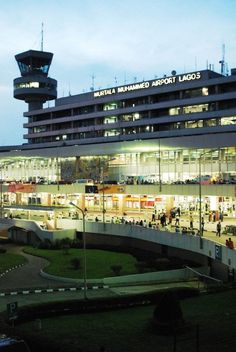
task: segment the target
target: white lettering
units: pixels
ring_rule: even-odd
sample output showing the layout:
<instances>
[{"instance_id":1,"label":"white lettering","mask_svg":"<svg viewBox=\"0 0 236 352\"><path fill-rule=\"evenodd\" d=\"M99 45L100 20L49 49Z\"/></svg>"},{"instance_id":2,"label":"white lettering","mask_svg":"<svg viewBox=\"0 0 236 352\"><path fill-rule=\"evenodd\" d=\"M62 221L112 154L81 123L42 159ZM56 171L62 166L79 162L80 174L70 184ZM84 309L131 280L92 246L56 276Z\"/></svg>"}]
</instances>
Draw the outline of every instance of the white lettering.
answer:
<instances>
[{"instance_id":1,"label":"white lettering","mask_svg":"<svg viewBox=\"0 0 236 352\"><path fill-rule=\"evenodd\" d=\"M115 94L116 92L115 88L111 88L113 89L107 89L95 92L94 93L94 97L100 97L108 95Z\"/></svg>"},{"instance_id":2,"label":"white lettering","mask_svg":"<svg viewBox=\"0 0 236 352\"><path fill-rule=\"evenodd\" d=\"M123 93L129 91L137 90L140 89L144 89L149 88L150 84L149 81L147 81L145 82L139 83L131 85L119 87L117 88L117 92L119 93Z\"/></svg>"},{"instance_id":3,"label":"white lettering","mask_svg":"<svg viewBox=\"0 0 236 352\"><path fill-rule=\"evenodd\" d=\"M115 88L105 89L100 91L94 92L94 97L101 97L118 93L126 93L126 92L149 88L150 86L152 87L156 87L166 85L173 84L177 82L182 82L196 80L201 79L201 72L193 72L195 73L190 73L178 76L166 77L152 81L146 81L144 82L127 85Z\"/></svg>"},{"instance_id":4,"label":"white lettering","mask_svg":"<svg viewBox=\"0 0 236 352\"><path fill-rule=\"evenodd\" d=\"M199 72L195 72L197 73L184 74L186 75L179 76L179 82L189 81L193 80L197 80L201 78L201 73Z\"/></svg>"},{"instance_id":5,"label":"white lettering","mask_svg":"<svg viewBox=\"0 0 236 352\"><path fill-rule=\"evenodd\" d=\"M175 83L176 81L176 76L172 76L174 77L167 77L160 79L157 80L152 82L152 86L159 86Z\"/></svg>"}]
</instances>

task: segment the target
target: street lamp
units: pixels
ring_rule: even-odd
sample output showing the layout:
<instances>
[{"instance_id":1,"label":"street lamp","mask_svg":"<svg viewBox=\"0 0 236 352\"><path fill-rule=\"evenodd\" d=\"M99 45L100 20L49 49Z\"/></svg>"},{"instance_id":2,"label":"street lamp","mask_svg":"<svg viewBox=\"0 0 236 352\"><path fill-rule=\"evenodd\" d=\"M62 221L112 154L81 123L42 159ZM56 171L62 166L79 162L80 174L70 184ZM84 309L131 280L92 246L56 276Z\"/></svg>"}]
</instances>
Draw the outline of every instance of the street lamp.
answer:
<instances>
[{"instance_id":1,"label":"street lamp","mask_svg":"<svg viewBox=\"0 0 236 352\"><path fill-rule=\"evenodd\" d=\"M104 203L105 199L105 195L104 184L104 167L101 167L102 181L102 211L103 225L105 222L105 201Z\"/></svg>"},{"instance_id":2,"label":"street lamp","mask_svg":"<svg viewBox=\"0 0 236 352\"><path fill-rule=\"evenodd\" d=\"M158 164L159 168L159 191L161 194L162 190L162 186L161 173L161 147L160 138L159 141L159 160L158 162L159 166Z\"/></svg>"},{"instance_id":3,"label":"street lamp","mask_svg":"<svg viewBox=\"0 0 236 352\"><path fill-rule=\"evenodd\" d=\"M3 185L2 170L2 164L0 167L0 178L1 176L0 185L0 217L3 218Z\"/></svg>"},{"instance_id":4,"label":"street lamp","mask_svg":"<svg viewBox=\"0 0 236 352\"><path fill-rule=\"evenodd\" d=\"M87 268L86 251L86 243L85 226L85 221L86 211L85 211L81 208L76 205L72 202L68 203L73 206L81 212L82 216L82 223L83 241L83 245L84 263L84 273L83 277L84 285L84 299L86 300L88 299L87 294Z\"/></svg>"},{"instance_id":5,"label":"street lamp","mask_svg":"<svg viewBox=\"0 0 236 352\"><path fill-rule=\"evenodd\" d=\"M203 235L202 226L202 196L201 179L201 158L204 154L205 153L201 154L200 153L199 160L199 235L201 236Z\"/></svg>"}]
</instances>

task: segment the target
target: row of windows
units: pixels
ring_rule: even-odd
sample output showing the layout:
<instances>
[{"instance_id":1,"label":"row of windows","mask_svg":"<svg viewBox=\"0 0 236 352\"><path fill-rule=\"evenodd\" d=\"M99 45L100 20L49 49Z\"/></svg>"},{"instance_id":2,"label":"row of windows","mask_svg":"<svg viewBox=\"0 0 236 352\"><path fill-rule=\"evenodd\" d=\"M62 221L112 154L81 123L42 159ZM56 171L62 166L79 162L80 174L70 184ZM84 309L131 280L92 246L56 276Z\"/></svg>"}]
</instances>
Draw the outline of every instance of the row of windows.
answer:
<instances>
[{"instance_id":1,"label":"row of windows","mask_svg":"<svg viewBox=\"0 0 236 352\"><path fill-rule=\"evenodd\" d=\"M36 63L35 63L32 65L26 64L22 62L19 61L18 64L20 71L23 74L30 73L34 71L35 72L41 72L45 74L47 74L49 70L50 65L48 64L43 64L39 62L38 64Z\"/></svg>"},{"instance_id":2,"label":"row of windows","mask_svg":"<svg viewBox=\"0 0 236 352\"><path fill-rule=\"evenodd\" d=\"M159 124L150 125L142 126L138 126L123 128L116 128L94 131L79 131L74 133L66 134L65 133L59 136L53 137L47 137L43 138L43 141L62 140L67 140L82 139L91 138L106 137L122 135L134 135L143 133L147 133L165 131L169 131L179 129L189 129L198 128L211 127L223 125L229 125L236 124L236 116L229 117L223 117L220 119L195 120L179 122ZM38 127L28 132L32 133L47 132L43 125L41 128ZM35 138L30 141L33 143L40 139Z\"/></svg>"},{"instance_id":3,"label":"row of windows","mask_svg":"<svg viewBox=\"0 0 236 352\"><path fill-rule=\"evenodd\" d=\"M51 113L45 113L37 116L33 116L29 118L29 122L33 122L45 120L50 119L54 119L62 117L74 116L93 113L96 112L113 110L117 109L128 108L143 105L159 103L169 101L185 99L199 97L204 97L210 95L232 92L236 92L236 83L231 83L230 85L226 85L228 84L218 86L206 87L199 88L173 92L169 93L157 94L144 97L130 99L102 104L91 105L70 109L58 111L55 111Z\"/></svg>"},{"instance_id":4,"label":"row of windows","mask_svg":"<svg viewBox=\"0 0 236 352\"><path fill-rule=\"evenodd\" d=\"M31 88L43 88L52 89L56 89L56 88L55 84L51 84L47 82L40 82L36 81L32 82L32 81L30 82L24 82L15 84L14 87L15 91L16 89Z\"/></svg>"},{"instance_id":5,"label":"row of windows","mask_svg":"<svg viewBox=\"0 0 236 352\"><path fill-rule=\"evenodd\" d=\"M100 126L104 126L108 124L113 124L121 122L131 122L143 119L146 119L150 117L148 123L150 123L150 119L159 117L158 115L154 115L154 113L150 114L147 112L133 113L121 115L104 117L93 119L89 119L78 121L69 121L64 123L60 123L51 125L44 125L35 127L30 131L34 133L59 130L63 130L73 128L93 127ZM209 104L198 104L200 105L187 106L183 108L178 107L169 109L169 115L187 114L208 111L209 107ZM234 117L230 117L221 121L223 125L228 124L232 124L232 121L234 121ZM162 110L163 115L161 116L165 116L165 115ZM182 122L177 122L180 124Z\"/></svg>"},{"instance_id":6,"label":"row of windows","mask_svg":"<svg viewBox=\"0 0 236 352\"><path fill-rule=\"evenodd\" d=\"M52 127L47 127L46 130L57 130L59 125L61 126L60 129L73 128L87 127L91 126L104 125L113 123L124 122L130 122L138 120L150 118L150 119L155 118L167 116L171 116L189 114L200 113L209 111L213 111L231 109L236 108L236 99L232 100L214 103L197 104L193 105L179 106L168 108L156 109L149 111L143 111L132 113L122 114L118 115L112 114L110 116L100 117L93 118L74 121L69 121L65 123L61 123L53 124ZM48 114L44 114L37 117L37 122L48 120L50 123L51 119L48 119ZM60 111L60 117L63 117L63 111ZM69 115L70 110L68 110Z\"/></svg>"}]
</instances>

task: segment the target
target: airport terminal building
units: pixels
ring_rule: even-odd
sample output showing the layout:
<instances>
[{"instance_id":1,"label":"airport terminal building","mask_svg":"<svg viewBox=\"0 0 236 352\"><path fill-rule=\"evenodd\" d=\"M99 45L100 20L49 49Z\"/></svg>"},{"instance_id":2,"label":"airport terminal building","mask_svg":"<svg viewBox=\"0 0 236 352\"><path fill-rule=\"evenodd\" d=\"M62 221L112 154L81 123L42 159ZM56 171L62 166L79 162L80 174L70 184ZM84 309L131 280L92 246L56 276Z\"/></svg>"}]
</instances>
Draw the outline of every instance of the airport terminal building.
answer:
<instances>
[{"instance_id":1,"label":"airport terminal building","mask_svg":"<svg viewBox=\"0 0 236 352\"><path fill-rule=\"evenodd\" d=\"M232 69L230 75L221 74L209 69L181 74L172 71L170 76L99 90L61 98L57 98L57 80L47 77L53 54L46 52L30 50L15 56L22 76L14 80L14 97L25 101L28 105L28 111L24 113L25 120L24 127L27 131L23 138L27 141L23 145L0 148L1 179L1 207L2 215L11 213L25 216L25 210L35 206L44 207L61 207L62 216L66 215L68 205L71 201L83 208L87 208L88 212L114 213L118 216L125 214L150 214L164 211L168 213L173 209L180 208L183 213L202 211L207 216L211 211L218 215L222 212L229 217L236 217L236 69ZM55 100L54 107L42 107L48 100Z\"/></svg>"}]
</instances>

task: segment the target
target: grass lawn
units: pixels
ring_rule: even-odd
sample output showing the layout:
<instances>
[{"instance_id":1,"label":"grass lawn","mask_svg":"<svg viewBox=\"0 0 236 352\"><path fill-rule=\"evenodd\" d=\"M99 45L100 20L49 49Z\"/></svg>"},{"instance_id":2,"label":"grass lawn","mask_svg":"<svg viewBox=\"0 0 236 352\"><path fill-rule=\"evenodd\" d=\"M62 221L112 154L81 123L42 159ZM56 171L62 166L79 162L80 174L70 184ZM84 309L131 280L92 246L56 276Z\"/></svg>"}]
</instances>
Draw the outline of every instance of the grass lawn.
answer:
<instances>
[{"instance_id":1,"label":"grass lawn","mask_svg":"<svg viewBox=\"0 0 236 352\"><path fill-rule=\"evenodd\" d=\"M83 256L84 254L83 249L75 249L71 248L67 252L63 250L52 250L38 249L31 247L25 247L25 252L34 255L43 257L49 260L50 262L49 266L44 269L44 271L50 274L59 276L72 278L79 279L83 279ZM135 266L136 260L133 256L128 254L108 251L92 249L86 249L87 277L92 279L96 279L114 276L114 274L110 267L113 265L122 265L121 275L127 275L137 273L136 267ZM81 258L81 269L75 270L71 264L71 260L74 258Z\"/></svg>"},{"instance_id":2,"label":"grass lawn","mask_svg":"<svg viewBox=\"0 0 236 352\"><path fill-rule=\"evenodd\" d=\"M16 254L9 253L5 252L7 253L0 253L0 273L2 273L9 269L10 269L21 264L25 264L27 261L27 260L24 256Z\"/></svg>"},{"instance_id":3,"label":"grass lawn","mask_svg":"<svg viewBox=\"0 0 236 352\"><path fill-rule=\"evenodd\" d=\"M150 318L152 317L154 306L146 306L93 314L81 314L73 316L62 316L51 319L44 319L42 322L42 330L36 331L34 322L26 323L17 327L17 333L30 334L37 342L37 339L46 339L55 346L55 351L76 352L81 351L92 352L99 351L101 346L105 346L105 351L114 352L126 351L133 352L173 352L173 336L159 336L150 326ZM185 320L194 324L199 324L199 351L204 352L232 352L236 350L236 290L229 291L192 298L181 301L181 304ZM178 336L177 351L196 352L196 336L194 328L190 328Z\"/></svg>"}]
</instances>

